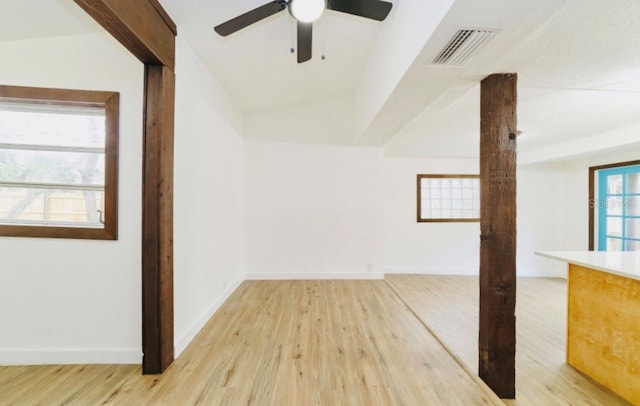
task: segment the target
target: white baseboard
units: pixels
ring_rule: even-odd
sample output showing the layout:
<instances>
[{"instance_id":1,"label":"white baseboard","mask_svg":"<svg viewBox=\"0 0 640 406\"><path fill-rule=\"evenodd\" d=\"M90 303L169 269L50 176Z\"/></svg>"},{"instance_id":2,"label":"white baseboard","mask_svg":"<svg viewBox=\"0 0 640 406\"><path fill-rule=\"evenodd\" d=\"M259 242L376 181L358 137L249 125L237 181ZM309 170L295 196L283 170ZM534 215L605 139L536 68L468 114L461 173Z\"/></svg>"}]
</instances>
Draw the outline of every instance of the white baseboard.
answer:
<instances>
[{"instance_id":1,"label":"white baseboard","mask_svg":"<svg viewBox=\"0 0 640 406\"><path fill-rule=\"evenodd\" d=\"M142 353L140 349L67 349L47 348L45 349L24 349L0 350L0 366L27 365L61 365L84 364L130 364L139 365L142 361ZM176 358L183 352L208 321L244 280L383 280L385 274L380 273L255 273L237 277L223 292L201 315L184 334L175 341L174 352ZM393 274L465 275L477 275L477 272L462 269L448 270L424 268L387 268L384 273ZM533 275L523 274L517 276L545 276L566 278L566 275L558 275L558 272L548 271Z\"/></svg>"},{"instance_id":2,"label":"white baseboard","mask_svg":"<svg viewBox=\"0 0 640 406\"><path fill-rule=\"evenodd\" d=\"M241 275L234 280L222 293L219 297L215 299L201 315L191 326L191 327L176 340L174 344L174 357L176 358L181 354L209 320L222 305L233 293L245 279Z\"/></svg>"},{"instance_id":3,"label":"white baseboard","mask_svg":"<svg viewBox=\"0 0 640 406\"><path fill-rule=\"evenodd\" d=\"M541 270L536 272L532 272L524 271L517 274L518 277L541 277L556 278L567 279L566 272L558 272L554 270Z\"/></svg>"},{"instance_id":4,"label":"white baseboard","mask_svg":"<svg viewBox=\"0 0 640 406\"><path fill-rule=\"evenodd\" d=\"M429 268L399 268L389 268L385 269L385 274L407 274L430 275L440 275L463 276L479 276L479 269L451 269ZM518 269L517 277L547 277L566 278L566 272L561 272L551 269L546 269L538 270L535 272L525 269Z\"/></svg>"},{"instance_id":5,"label":"white baseboard","mask_svg":"<svg viewBox=\"0 0 640 406\"><path fill-rule=\"evenodd\" d=\"M74 349L44 348L42 349L13 349L8 351L0 349L0 366L25 365L60 365L83 364L141 364L142 360L142 353L140 349Z\"/></svg>"},{"instance_id":6,"label":"white baseboard","mask_svg":"<svg viewBox=\"0 0 640 406\"><path fill-rule=\"evenodd\" d=\"M391 268L385 268L385 274L414 274L437 275L460 275L477 276L479 273L479 269L475 268L474 269L466 268L445 269L441 268L432 268L410 267L395 267Z\"/></svg>"},{"instance_id":7,"label":"white baseboard","mask_svg":"<svg viewBox=\"0 0 640 406\"><path fill-rule=\"evenodd\" d=\"M380 280L384 279L384 273L254 273L254 274L245 274L245 280Z\"/></svg>"}]
</instances>

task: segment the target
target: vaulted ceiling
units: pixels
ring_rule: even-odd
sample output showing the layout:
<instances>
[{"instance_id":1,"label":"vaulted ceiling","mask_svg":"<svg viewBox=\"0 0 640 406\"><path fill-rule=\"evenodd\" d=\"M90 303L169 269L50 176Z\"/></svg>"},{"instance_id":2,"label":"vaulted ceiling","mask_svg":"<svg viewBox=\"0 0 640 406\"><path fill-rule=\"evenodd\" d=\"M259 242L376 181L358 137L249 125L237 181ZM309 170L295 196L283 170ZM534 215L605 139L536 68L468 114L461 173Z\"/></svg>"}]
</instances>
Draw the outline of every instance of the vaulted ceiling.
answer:
<instances>
[{"instance_id":1,"label":"vaulted ceiling","mask_svg":"<svg viewBox=\"0 0 640 406\"><path fill-rule=\"evenodd\" d=\"M299 66L289 51L293 42L292 18L283 12L226 38L218 37L212 26L266 2L262 0L219 2L161 0L177 20L185 36L248 115L248 136L282 141L384 146L389 155L432 156L477 156L479 127L479 81L488 74L500 72L517 72L519 76L519 106L520 148L523 153L533 152L556 144L570 151L573 142L592 141L598 136L607 137L613 132L621 139L611 138L611 147L627 148L640 140L640 133L634 137L640 118L640 24L640 2L633 0L457 0L453 1L395 0L393 10L386 21L379 23L334 12L327 12L317 24L313 60ZM436 66L431 62L456 31L465 28L490 28L497 33L461 66Z\"/></svg>"},{"instance_id":2,"label":"vaulted ceiling","mask_svg":"<svg viewBox=\"0 0 640 406\"><path fill-rule=\"evenodd\" d=\"M212 27L269 2L269 0L206 1L198 0L160 0L179 25L179 35L185 36L191 45L224 85L243 110L247 112L315 102L342 97L353 93L379 33L382 24L371 20L333 11L326 11L321 19L314 23L313 57L308 63L296 64L296 55L289 50L296 47L295 20L286 11L279 13L226 37L219 36ZM321 60L321 54L325 54L327 59Z\"/></svg>"},{"instance_id":3,"label":"vaulted ceiling","mask_svg":"<svg viewBox=\"0 0 640 406\"><path fill-rule=\"evenodd\" d=\"M479 127L479 81L490 73L517 72L519 76L519 146L524 159L541 151L574 150L576 145L609 146L613 148L640 148L640 24L640 2L633 0L393 0L393 9L385 22L377 22L328 10L314 26L313 60L299 65L289 48L295 47L294 20L284 11L225 38L214 33L213 26L263 4L266 0L207 1L201 0L159 0L178 24L180 36L193 48L245 114L247 138L326 144L384 146L387 154L409 156L477 156ZM98 29L70 0L23 0L4 3L0 27L0 41L45 35L70 35ZM460 66L436 66L431 62L458 29L487 28L497 33ZM26 22L26 10L37 14Z\"/></svg>"}]
</instances>

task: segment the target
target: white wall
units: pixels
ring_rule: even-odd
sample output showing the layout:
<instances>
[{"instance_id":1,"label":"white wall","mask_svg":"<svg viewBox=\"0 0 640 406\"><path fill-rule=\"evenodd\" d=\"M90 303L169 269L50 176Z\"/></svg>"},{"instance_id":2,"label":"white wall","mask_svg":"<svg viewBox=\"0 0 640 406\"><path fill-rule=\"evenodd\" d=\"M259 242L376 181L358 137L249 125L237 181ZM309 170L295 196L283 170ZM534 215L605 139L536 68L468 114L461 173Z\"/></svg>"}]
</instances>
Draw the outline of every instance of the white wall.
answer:
<instances>
[{"instance_id":1,"label":"white wall","mask_svg":"<svg viewBox=\"0 0 640 406\"><path fill-rule=\"evenodd\" d=\"M386 157L385 162L384 238L385 273L398 273L477 275L479 271L479 223L417 223L416 218L416 174L474 174L479 172L478 159L454 159ZM560 199L563 194L563 175L562 166L539 166L518 169L517 210L517 273L521 276L564 276L564 265L557 262L535 256L533 251L562 249L563 205Z\"/></svg>"},{"instance_id":2,"label":"white wall","mask_svg":"<svg viewBox=\"0 0 640 406\"><path fill-rule=\"evenodd\" d=\"M606 153L572 161L568 161L563 164L563 192L562 201L564 213L562 227L565 231L563 235L563 250L588 250L588 169L592 166L596 166L636 160L640 159L640 152L631 149L624 152Z\"/></svg>"},{"instance_id":3,"label":"white wall","mask_svg":"<svg viewBox=\"0 0 640 406\"><path fill-rule=\"evenodd\" d=\"M0 238L0 364L93 363L141 363L141 201L143 65L105 33L83 36L0 43L3 62L0 66L0 81L5 84L120 91L120 128L119 241L85 241L19 238ZM179 38L177 42L176 87L174 265L176 355L180 353L241 280L244 268L244 142L240 134L243 117L186 43Z\"/></svg>"},{"instance_id":4,"label":"white wall","mask_svg":"<svg viewBox=\"0 0 640 406\"><path fill-rule=\"evenodd\" d=\"M249 139L285 142L293 140L297 143L318 144L348 145L352 143L354 137L353 100L348 98L305 105L296 105L284 109L280 107L273 109L259 111L247 114L244 134Z\"/></svg>"},{"instance_id":5,"label":"white wall","mask_svg":"<svg viewBox=\"0 0 640 406\"><path fill-rule=\"evenodd\" d=\"M383 270L382 259L382 150L377 148L357 148L291 144L248 140L246 148L246 270L247 278L319 278L380 277Z\"/></svg>"},{"instance_id":6,"label":"white wall","mask_svg":"<svg viewBox=\"0 0 640 406\"><path fill-rule=\"evenodd\" d=\"M478 159L442 159L385 157L384 223L384 264L386 273L410 273L474 275L479 273L479 223L417 223L416 218L416 174L477 174L479 169Z\"/></svg>"},{"instance_id":7,"label":"white wall","mask_svg":"<svg viewBox=\"0 0 640 406\"><path fill-rule=\"evenodd\" d=\"M0 43L0 80L1 84L114 91L120 92L120 128L119 241L101 241L19 238L0 237L0 364L113 362L118 363L141 363L141 186L143 65L106 34L87 35Z\"/></svg>"},{"instance_id":8,"label":"white wall","mask_svg":"<svg viewBox=\"0 0 640 406\"><path fill-rule=\"evenodd\" d=\"M640 157L635 149L622 152L603 152L589 157L553 163L526 165L518 167L518 261L519 272L531 275L566 276L566 264L561 262L535 256L531 252L545 250L558 250L583 251L588 249L589 234L588 227L588 167L635 160Z\"/></svg>"},{"instance_id":9,"label":"white wall","mask_svg":"<svg viewBox=\"0 0 640 406\"><path fill-rule=\"evenodd\" d=\"M519 275L534 276L550 276L561 277L565 276L566 264L535 255L534 251L557 250L563 250L565 233L563 221L565 214L565 208L563 202L566 191L563 179L563 166L550 164L546 165L540 165L518 167L517 175L517 266Z\"/></svg>"},{"instance_id":10,"label":"white wall","mask_svg":"<svg viewBox=\"0 0 640 406\"><path fill-rule=\"evenodd\" d=\"M177 40L176 93L174 247L175 341L176 356L183 350L210 317L240 282L244 271L244 142L241 135L243 117L234 104L226 95L219 84L205 68L188 44L179 35Z\"/></svg>"}]
</instances>

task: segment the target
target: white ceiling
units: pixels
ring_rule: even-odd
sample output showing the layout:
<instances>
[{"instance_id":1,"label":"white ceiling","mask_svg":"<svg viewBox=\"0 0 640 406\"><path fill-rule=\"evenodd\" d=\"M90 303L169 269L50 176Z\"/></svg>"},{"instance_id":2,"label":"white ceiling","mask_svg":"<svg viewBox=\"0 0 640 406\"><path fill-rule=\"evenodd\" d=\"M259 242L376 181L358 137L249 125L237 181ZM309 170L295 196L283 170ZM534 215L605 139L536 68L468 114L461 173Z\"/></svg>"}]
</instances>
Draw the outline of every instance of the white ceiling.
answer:
<instances>
[{"instance_id":1,"label":"white ceiling","mask_svg":"<svg viewBox=\"0 0 640 406\"><path fill-rule=\"evenodd\" d=\"M521 151L531 151L550 145L588 137L640 123L640 0L456 0L418 56L365 132L340 139L320 131L305 135L304 142L325 143L329 140L345 144L385 146L387 154L409 156L477 156L479 140L479 80L492 73L517 72L519 76L518 108ZM280 116L283 127L292 121L282 113L283 107L294 108L324 101L328 103L353 97L360 77L369 63L382 63L369 57L383 25L393 19L399 8L413 6L412 1L395 1L392 13L386 22L378 23L329 11L320 23L325 29L316 30L313 61L299 66L288 52L292 38L292 18L282 13L227 38L220 38L212 30L212 26L266 2L262 0L220 2L161 0L177 21L181 31L250 118L259 110L258 124L264 125L264 115ZM429 63L459 28L492 28L499 32L462 67L433 66ZM264 137L296 142L303 138L288 128L276 128L264 133ZM327 60L320 60L319 38L324 40ZM316 124L305 115L311 127L324 128L321 116ZM353 128L352 122L343 126Z\"/></svg>"},{"instance_id":2,"label":"white ceiling","mask_svg":"<svg viewBox=\"0 0 640 406\"><path fill-rule=\"evenodd\" d=\"M339 108L356 99L360 77L374 64L386 63L372 57L383 35L392 35L383 24L401 24L399 8L416 6L414 0L393 0L394 8L388 20L381 23L330 11L317 23L314 32L314 53L311 62L297 65L295 55L289 52L294 37L293 22L288 13L282 12L226 38L219 37L212 29L215 25L267 2L263 0L212 1L207 0L160 0L178 25L179 35L186 39L244 112L249 122L263 123L273 114L276 118L263 138L278 136L279 141L299 141L295 131L281 126L290 126L290 120L276 120L292 110L304 117L309 126L333 129L331 135L318 131L305 135L304 142L386 146L386 154L409 156L477 156L479 125L479 81L490 73L517 72L519 77L518 117L520 131L519 150L527 152L558 144L589 138L615 130L640 125L640 0L456 0L422 48L419 54L364 132L359 134L349 113L331 115L340 119L330 125L322 125L330 108ZM0 0L0 41L56 35L72 35L101 29L70 0ZM432 66L430 62L458 28L494 28L499 32L462 67Z\"/></svg>"},{"instance_id":3,"label":"white ceiling","mask_svg":"<svg viewBox=\"0 0 640 406\"><path fill-rule=\"evenodd\" d=\"M488 74L500 72L518 72L518 122L522 135L519 139L519 150L529 151L599 134L640 123L640 26L636 23L640 18L640 2L633 0L545 0L531 1L495 0L479 2L472 0L458 0L443 21L369 130L370 139L387 141L387 153L393 155L415 155L477 156L479 139L479 81ZM462 68L435 67L429 63L455 30L462 27L494 27L501 31Z\"/></svg>"},{"instance_id":4,"label":"white ceiling","mask_svg":"<svg viewBox=\"0 0 640 406\"><path fill-rule=\"evenodd\" d=\"M295 45L295 21L286 10L250 26L227 37L222 37L213 31L213 27L243 13L269 2L265 0L208 1L200 0L160 0L177 23L179 34L184 36L243 110L247 112L316 102L351 95L366 64L380 28L381 23L333 11L326 11L320 20L314 22L313 43L313 58L306 63L297 64L295 55L289 51ZM326 60L321 59L322 54L326 54Z\"/></svg>"},{"instance_id":5,"label":"white ceiling","mask_svg":"<svg viewBox=\"0 0 640 406\"><path fill-rule=\"evenodd\" d=\"M89 32L95 32L101 30L100 26L96 23L81 9L72 0L0 0L0 41L7 41L46 37L83 34Z\"/></svg>"}]
</instances>

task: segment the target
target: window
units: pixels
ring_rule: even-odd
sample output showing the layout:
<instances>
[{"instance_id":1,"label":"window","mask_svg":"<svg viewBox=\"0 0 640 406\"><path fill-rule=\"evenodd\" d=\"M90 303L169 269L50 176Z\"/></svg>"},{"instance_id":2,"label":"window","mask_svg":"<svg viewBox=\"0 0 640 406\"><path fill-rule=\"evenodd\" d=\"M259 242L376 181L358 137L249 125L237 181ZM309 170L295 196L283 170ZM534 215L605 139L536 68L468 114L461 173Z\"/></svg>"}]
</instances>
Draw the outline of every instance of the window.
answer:
<instances>
[{"instance_id":1,"label":"window","mask_svg":"<svg viewBox=\"0 0 640 406\"><path fill-rule=\"evenodd\" d=\"M452 175L431 174L427 175L417 175L417 222L480 222L480 180L478 175Z\"/></svg>"},{"instance_id":2,"label":"window","mask_svg":"<svg viewBox=\"0 0 640 406\"><path fill-rule=\"evenodd\" d=\"M0 86L0 236L100 239L117 239L117 186L119 94L107 92Z\"/></svg>"},{"instance_id":3,"label":"window","mask_svg":"<svg viewBox=\"0 0 640 406\"><path fill-rule=\"evenodd\" d=\"M591 168L590 206L592 219L597 219L597 230L592 226L590 232L597 236L597 250L602 251L640 251L640 162L634 162ZM595 190L594 183L597 182L597 199L593 195ZM593 249L593 241L590 242L591 249Z\"/></svg>"}]
</instances>

